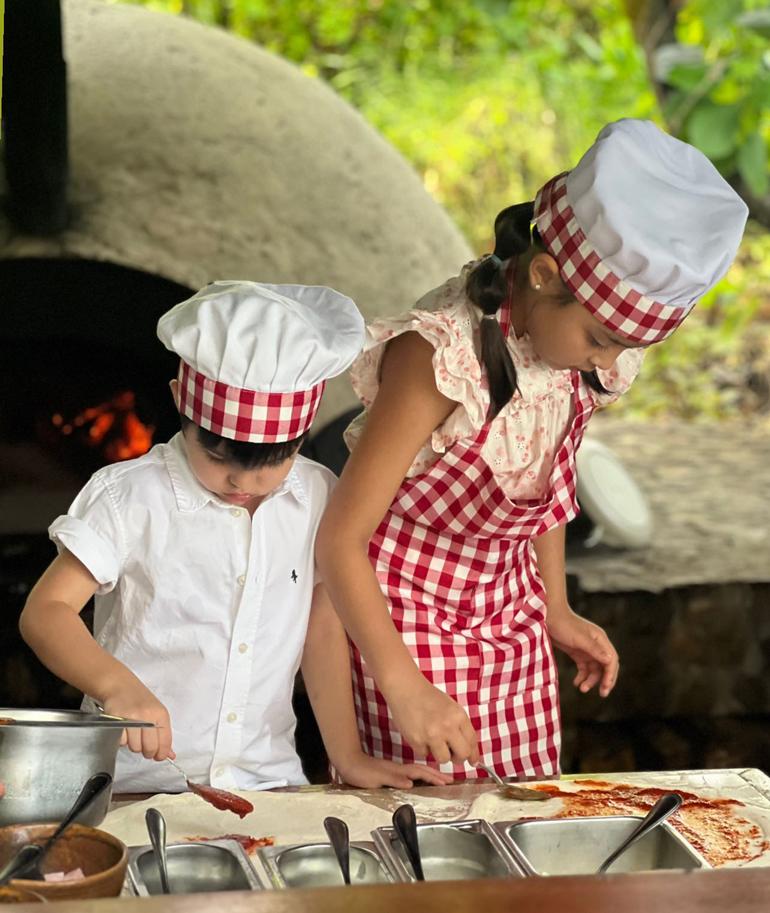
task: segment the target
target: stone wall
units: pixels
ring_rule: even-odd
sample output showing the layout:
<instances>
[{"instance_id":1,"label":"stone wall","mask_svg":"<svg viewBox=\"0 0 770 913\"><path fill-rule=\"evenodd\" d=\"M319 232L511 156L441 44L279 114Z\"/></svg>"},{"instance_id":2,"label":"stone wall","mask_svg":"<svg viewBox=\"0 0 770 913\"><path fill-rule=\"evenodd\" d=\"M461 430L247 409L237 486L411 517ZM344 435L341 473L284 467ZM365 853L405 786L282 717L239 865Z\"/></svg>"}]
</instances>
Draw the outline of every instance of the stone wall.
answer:
<instances>
[{"instance_id":1,"label":"stone wall","mask_svg":"<svg viewBox=\"0 0 770 913\"><path fill-rule=\"evenodd\" d=\"M564 656L559 658L564 735L563 768L567 771L593 772L615 770L753 766L770 771L770 584L733 583L675 588L654 595L646 592L584 593L572 577L571 596L573 608L606 629L621 656L621 674L614 692L606 699L579 693L571 684L575 672Z\"/></svg>"},{"instance_id":2,"label":"stone wall","mask_svg":"<svg viewBox=\"0 0 770 913\"><path fill-rule=\"evenodd\" d=\"M563 769L588 772L615 770L753 766L770 771L770 465L770 428L760 424L692 425L635 423L599 416L590 433L617 453L648 499L656 522L653 543L643 550L572 549L567 556L572 607L607 629L621 656L621 674L615 690L607 700L579 694L570 683L574 672L559 658L564 734Z\"/></svg>"}]
</instances>

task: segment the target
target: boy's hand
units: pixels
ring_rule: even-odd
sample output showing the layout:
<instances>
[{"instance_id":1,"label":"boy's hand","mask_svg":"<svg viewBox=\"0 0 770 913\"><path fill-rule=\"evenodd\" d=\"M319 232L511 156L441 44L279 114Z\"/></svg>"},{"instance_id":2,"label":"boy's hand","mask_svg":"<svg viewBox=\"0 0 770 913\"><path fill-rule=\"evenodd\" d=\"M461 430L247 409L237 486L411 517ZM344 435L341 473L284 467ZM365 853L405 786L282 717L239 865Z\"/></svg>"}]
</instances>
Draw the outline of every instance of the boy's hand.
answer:
<instances>
[{"instance_id":1,"label":"boy's hand","mask_svg":"<svg viewBox=\"0 0 770 913\"><path fill-rule=\"evenodd\" d=\"M122 687L119 693L104 699L103 706L106 713L124 718L154 723L156 728L132 728L124 730L121 739L121 745L127 745L131 751L143 754L145 758L159 761L177 757L172 750L172 731L169 713L163 704L140 681L136 680L127 687Z\"/></svg>"},{"instance_id":2,"label":"boy's hand","mask_svg":"<svg viewBox=\"0 0 770 913\"><path fill-rule=\"evenodd\" d=\"M417 756L426 757L430 755L439 763L453 762L460 764L467 761L474 766L479 757L476 733L466 711L444 692L434 686L420 673L415 670L416 675L408 680L400 682L397 689L392 687L384 694L396 726Z\"/></svg>"},{"instance_id":3,"label":"boy's hand","mask_svg":"<svg viewBox=\"0 0 770 913\"><path fill-rule=\"evenodd\" d=\"M573 683L581 692L586 693L599 682L599 694L606 698L616 684L619 668L618 654L602 628L575 613L570 609L547 615L547 628L553 644L564 652L574 660L578 670Z\"/></svg>"},{"instance_id":4,"label":"boy's hand","mask_svg":"<svg viewBox=\"0 0 770 913\"><path fill-rule=\"evenodd\" d=\"M443 773L433 768L420 764L402 764L388 760L373 758L360 751L358 755L337 767L337 772L347 785L370 788L388 787L411 788L416 780L420 780L431 785L448 785L454 781L452 775Z\"/></svg>"}]
</instances>

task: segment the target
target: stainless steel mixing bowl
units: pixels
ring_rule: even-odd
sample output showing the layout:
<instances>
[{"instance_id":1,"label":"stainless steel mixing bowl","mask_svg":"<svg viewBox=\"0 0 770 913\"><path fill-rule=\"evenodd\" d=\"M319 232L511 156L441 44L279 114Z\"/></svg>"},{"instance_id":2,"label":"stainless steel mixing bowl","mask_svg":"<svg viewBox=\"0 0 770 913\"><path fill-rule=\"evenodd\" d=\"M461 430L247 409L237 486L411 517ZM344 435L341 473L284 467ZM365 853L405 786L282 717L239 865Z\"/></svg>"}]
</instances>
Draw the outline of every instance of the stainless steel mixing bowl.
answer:
<instances>
[{"instance_id":1,"label":"stainless steel mixing bowl","mask_svg":"<svg viewBox=\"0 0 770 913\"><path fill-rule=\"evenodd\" d=\"M114 774L115 762L122 732L125 727L146 727L152 724L79 711L15 709L0 707L0 778L5 785L6 793L0 802L0 825L59 821L67 813L88 778L99 772ZM79 823L96 826L104 819L109 806L111 791L107 789L83 816Z\"/></svg>"}]
</instances>

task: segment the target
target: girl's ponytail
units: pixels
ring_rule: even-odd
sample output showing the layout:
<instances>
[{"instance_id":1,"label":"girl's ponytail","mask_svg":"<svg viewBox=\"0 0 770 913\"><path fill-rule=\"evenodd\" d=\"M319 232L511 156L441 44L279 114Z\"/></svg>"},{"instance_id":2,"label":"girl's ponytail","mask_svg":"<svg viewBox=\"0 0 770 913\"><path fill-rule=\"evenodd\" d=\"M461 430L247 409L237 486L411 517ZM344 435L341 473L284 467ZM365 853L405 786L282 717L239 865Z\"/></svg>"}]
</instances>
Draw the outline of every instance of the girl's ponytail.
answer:
<instances>
[{"instance_id":1,"label":"girl's ponytail","mask_svg":"<svg viewBox=\"0 0 770 913\"><path fill-rule=\"evenodd\" d=\"M494 418L513 396L517 389L516 371L512 361L499 323L495 316L507 296L507 286L505 273L500 267L502 261L525 252L530 246L533 240L530 228L534 208L532 202L511 206L499 213L495 221L495 247L493 255L484 259L467 277L466 292L469 298L483 313L480 324L481 346L481 359L487 373L489 387L490 403L487 420Z\"/></svg>"},{"instance_id":2,"label":"girl's ponytail","mask_svg":"<svg viewBox=\"0 0 770 913\"><path fill-rule=\"evenodd\" d=\"M468 276L466 290L467 297L483 312L480 324L481 346L481 359L487 373L490 401L487 420L493 419L517 392L517 374L499 323L495 316L502 305L508 292L505 272L501 268L501 261L523 254L533 244L542 245L536 227L532 226L534 207L533 201L511 206L500 212L495 221L495 247L493 255L485 258ZM601 383L596 371L580 371L584 381L600 395L609 392Z\"/></svg>"}]
</instances>

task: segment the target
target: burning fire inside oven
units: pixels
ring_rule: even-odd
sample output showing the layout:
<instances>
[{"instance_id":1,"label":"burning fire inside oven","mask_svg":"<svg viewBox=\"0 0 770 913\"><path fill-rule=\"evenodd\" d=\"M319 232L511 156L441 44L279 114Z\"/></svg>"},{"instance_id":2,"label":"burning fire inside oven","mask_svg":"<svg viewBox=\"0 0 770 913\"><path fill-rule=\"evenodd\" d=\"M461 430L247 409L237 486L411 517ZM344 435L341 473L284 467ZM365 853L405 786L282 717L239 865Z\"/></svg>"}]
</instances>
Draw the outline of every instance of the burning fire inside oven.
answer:
<instances>
[{"instance_id":1,"label":"burning fire inside oven","mask_svg":"<svg viewBox=\"0 0 770 913\"><path fill-rule=\"evenodd\" d=\"M106 402L84 409L71 419L67 419L58 412L51 417L51 424L60 435L76 439L81 443L100 452L104 460L111 463L138 457L148 451L152 444L155 427L142 422L137 415L135 394L131 391L121 391Z\"/></svg>"}]
</instances>

